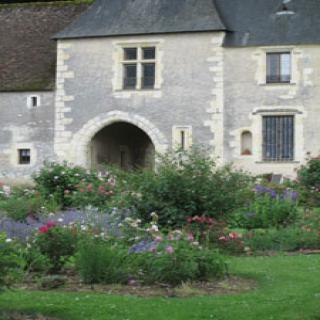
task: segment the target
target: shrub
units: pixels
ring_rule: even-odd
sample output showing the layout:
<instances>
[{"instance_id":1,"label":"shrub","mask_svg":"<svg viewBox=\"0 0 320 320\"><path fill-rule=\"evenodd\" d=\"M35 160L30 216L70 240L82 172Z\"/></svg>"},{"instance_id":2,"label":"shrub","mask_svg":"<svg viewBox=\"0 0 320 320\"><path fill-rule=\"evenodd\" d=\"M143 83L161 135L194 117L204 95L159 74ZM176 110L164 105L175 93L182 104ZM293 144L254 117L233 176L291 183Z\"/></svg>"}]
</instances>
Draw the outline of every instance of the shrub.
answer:
<instances>
[{"instance_id":1,"label":"shrub","mask_svg":"<svg viewBox=\"0 0 320 320\"><path fill-rule=\"evenodd\" d=\"M146 222L151 212L156 212L159 216L159 224L165 226L180 226L184 224L188 216L195 216L199 215L214 218L220 219L224 218L236 208L246 203L247 199L251 194L251 178L242 172L233 170L230 166L219 168L216 167L214 162L205 152L198 149L195 149L190 152L184 154L178 153L171 155L167 155L161 158L156 172L146 170L138 172L134 172L128 173L126 177L118 180L120 189L122 189L122 196L121 203L125 205L136 209L137 214Z\"/></svg>"},{"instance_id":2,"label":"shrub","mask_svg":"<svg viewBox=\"0 0 320 320\"><path fill-rule=\"evenodd\" d=\"M47 224L39 228L39 232L36 236L35 240L35 244L42 254L48 257L52 266L51 272L59 272L64 265L68 258L70 258L75 252L77 241L77 234L71 230L58 226L53 222L48 222Z\"/></svg>"},{"instance_id":3,"label":"shrub","mask_svg":"<svg viewBox=\"0 0 320 320\"><path fill-rule=\"evenodd\" d=\"M245 228L249 229L256 228L264 228L285 226L291 224L297 220L298 213L297 199L298 195L295 191L286 190L280 194L275 190L271 188L260 185L257 185L255 191L255 197L253 202L246 208L238 210L235 216L236 225L241 228Z\"/></svg>"},{"instance_id":4,"label":"shrub","mask_svg":"<svg viewBox=\"0 0 320 320\"><path fill-rule=\"evenodd\" d=\"M37 212L40 211L43 204L42 199L39 197L33 196L35 197L23 196L11 196L6 199L0 202L0 211L2 211L9 217L16 221L25 221L28 216Z\"/></svg>"},{"instance_id":5,"label":"shrub","mask_svg":"<svg viewBox=\"0 0 320 320\"><path fill-rule=\"evenodd\" d=\"M23 260L21 259L19 246L15 242L10 239L7 239L5 234L1 233L0 236L0 291L8 287L19 278L22 273L23 267Z\"/></svg>"},{"instance_id":6,"label":"shrub","mask_svg":"<svg viewBox=\"0 0 320 320\"><path fill-rule=\"evenodd\" d=\"M79 271L81 277L84 282L90 284L102 283L106 284L127 283L130 275L130 268L128 248L122 245L121 242L104 241L100 239L94 239L87 237L80 242L76 258L76 266Z\"/></svg>"},{"instance_id":7,"label":"shrub","mask_svg":"<svg viewBox=\"0 0 320 320\"><path fill-rule=\"evenodd\" d=\"M145 283L149 284L158 283L163 283L173 285L177 285L187 281L199 280L206 281L223 275L225 271L225 260L217 251L199 247L197 243L193 244L185 240L181 240L177 241L172 241L155 244L149 248L149 252L145 252L137 253L136 261L138 268L141 272L140 280Z\"/></svg>"},{"instance_id":8,"label":"shrub","mask_svg":"<svg viewBox=\"0 0 320 320\"><path fill-rule=\"evenodd\" d=\"M298 172L298 182L301 188L302 202L307 205L312 207L315 206L320 206L320 159L318 158L316 159L310 159L306 165L302 166Z\"/></svg>"},{"instance_id":9,"label":"shrub","mask_svg":"<svg viewBox=\"0 0 320 320\"><path fill-rule=\"evenodd\" d=\"M90 205L100 208L104 208L110 197L113 193L113 189L115 182L113 178L108 174L103 175L93 171L88 171L78 166L72 166L65 163L61 164L55 163L47 163L34 178L37 190L47 199L54 198L64 207L84 207Z\"/></svg>"},{"instance_id":10,"label":"shrub","mask_svg":"<svg viewBox=\"0 0 320 320\"><path fill-rule=\"evenodd\" d=\"M277 229L259 230L253 230L243 235L243 237L246 247L253 251L296 251L302 249L320 249L320 239L319 232L317 231L294 226L295 227Z\"/></svg>"},{"instance_id":11,"label":"shrub","mask_svg":"<svg viewBox=\"0 0 320 320\"><path fill-rule=\"evenodd\" d=\"M101 209L105 208L109 201L110 197L114 195L113 186L114 188L114 180L108 176L100 177L94 177L90 176L81 180L81 182L76 186L76 190L71 192L65 192L65 196L70 202L73 206L79 208L83 208L87 206L92 206Z\"/></svg>"},{"instance_id":12,"label":"shrub","mask_svg":"<svg viewBox=\"0 0 320 320\"><path fill-rule=\"evenodd\" d=\"M39 274L44 274L49 273L49 271L53 269L53 266L48 256L41 253L39 248L29 243L26 247L22 252L22 255L25 262L25 268L28 273L31 272L35 272Z\"/></svg>"}]
</instances>

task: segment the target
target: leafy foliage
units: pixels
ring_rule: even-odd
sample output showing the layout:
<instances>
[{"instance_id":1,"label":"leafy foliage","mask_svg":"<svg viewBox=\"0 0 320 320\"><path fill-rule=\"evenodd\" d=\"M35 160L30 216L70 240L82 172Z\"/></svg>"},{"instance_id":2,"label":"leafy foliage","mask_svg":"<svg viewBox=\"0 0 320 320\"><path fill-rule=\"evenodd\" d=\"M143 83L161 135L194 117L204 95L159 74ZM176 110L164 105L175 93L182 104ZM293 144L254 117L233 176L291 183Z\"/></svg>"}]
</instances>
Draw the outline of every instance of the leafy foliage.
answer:
<instances>
[{"instance_id":1,"label":"leafy foliage","mask_svg":"<svg viewBox=\"0 0 320 320\"><path fill-rule=\"evenodd\" d=\"M38 247L41 253L49 258L50 262L52 265L52 271L59 272L69 257L71 257L75 252L77 241L77 234L68 229L58 226L53 223L48 222L48 224L44 226L39 229L39 233L36 237L35 242L36 247Z\"/></svg>"},{"instance_id":2,"label":"leafy foliage","mask_svg":"<svg viewBox=\"0 0 320 320\"><path fill-rule=\"evenodd\" d=\"M81 277L85 283L91 284L100 283L110 284L121 283L128 283L129 275L130 266L129 261L128 248L123 246L120 242L116 243L111 241L103 241L100 239L93 239L89 237L85 237L85 239L80 242L76 260L76 265Z\"/></svg>"},{"instance_id":3,"label":"leafy foliage","mask_svg":"<svg viewBox=\"0 0 320 320\"><path fill-rule=\"evenodd\" d=\"M64 208L72 206L75 207L84 207L90 205L100 208L104 208L109 199L113 194L113 189L115 182L113 178L108 174L100 174L92 170L90 171L78 166L72 166L65 162L64 164L54 163L47 163L36 176L34 174L34 179L36 183L36 188L46 199L53 198L57 200Z\"/></svg>"},{"instance_id":4,"label":"leafy foliage","mask_svg":"<svg viewBox=\"0 0 320 320\"><path fill-rule=\"evenodd\" d=\"M306 165L302 166L298 172L298 181L301 188L302 199L304 203L309 207L320 206L320 159L319 158L315 159L310 159Z\"/></svg>"},{"instance_id":5,"label":"leafy foliage","mask_svg":"<svg viewBox=\"0 0 320 320\"><path fill-rule=\"evenodd\" d=\"M257 185L255 191L255 198L249 206L238 210L234 218L235 222L238 227L250 229L255 228L264 228L285 226L294 223L298 216L298 208L297 201L298 195L295 191L286 190L280 194L274 189L261 185Z\"/></svg>"},{"instance_id":6,"label":"leafy foliage","mask_svg":"<svg viewBox=\"0 0 320 320\"><path fill-rule=\"evenodd\" d=\"M251 178L242 172L233 170L231 166L221 167L217 168L214 161L202 150L195 149L190 152L182 154L180 153L168 154L160 159L158 168L156 172L146 170L138 172L134 172L128 173L126 177L119 181L119 186L122 191L122 198L121 203L127 206L135 208L143 221L147 221L151 212L158 212L160 225L165 226L180 226L184 224L187 217L198 215L220 219L225 217L236 208L244 204L251 193L250 188Z\"/></svg>"},{"instance_id":7,"label":"leafy foliage","mask_svg":"<svg viewBox=\"0 0 320 320\"><path fill-rule=\"evenodd\" d=\"M8 287L19 278L22 273L23 267L24 262L20 255L20 249L17 243L13 242L11 239L7 239L5 234L1 233L0 236L0 291Z\"/></svg>"}]
</instances>

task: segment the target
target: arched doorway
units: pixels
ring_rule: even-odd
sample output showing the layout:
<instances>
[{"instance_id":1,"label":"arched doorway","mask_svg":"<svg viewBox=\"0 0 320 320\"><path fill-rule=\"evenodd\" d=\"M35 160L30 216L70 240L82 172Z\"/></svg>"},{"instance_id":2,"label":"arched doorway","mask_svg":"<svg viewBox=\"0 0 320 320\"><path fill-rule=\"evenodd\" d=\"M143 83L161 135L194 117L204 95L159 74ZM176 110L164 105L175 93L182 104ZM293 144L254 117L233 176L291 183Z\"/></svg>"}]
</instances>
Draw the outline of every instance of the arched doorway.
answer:
<instances>
[{"instance_id":1,"label":"arched doorway","mask_svg":"<svg viewBox=\"0 0 320 320\"><path fill-rule=\"evenodd\" d=\"M115 122L105 127L95 134L90 143L91 162L91 166L99 170L109 164L118 166L123 169L128 170L143 168L154 168L155 147L149 136L144 131L132 124L125 122Z\"/></svg>"}]
</instances>

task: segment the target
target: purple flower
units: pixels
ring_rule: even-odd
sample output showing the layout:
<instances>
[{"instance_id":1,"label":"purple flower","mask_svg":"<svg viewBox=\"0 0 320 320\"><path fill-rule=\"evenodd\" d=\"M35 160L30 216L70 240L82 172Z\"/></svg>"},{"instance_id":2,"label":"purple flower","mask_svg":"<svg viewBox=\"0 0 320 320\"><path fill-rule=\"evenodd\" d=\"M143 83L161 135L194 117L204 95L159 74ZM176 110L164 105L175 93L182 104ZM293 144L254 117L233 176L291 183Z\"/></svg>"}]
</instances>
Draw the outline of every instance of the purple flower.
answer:
<instances>
[{"instance_id":1,"label":"purple flower","mask_svg":"<svg viewBox=\"0 0 320 320\"><path fill-rule=\"evenodd\" d=\"M173 254L174 252L174 248L172 246L168 246L166 249L166 252L169 254Z\"/></svg>"}]
</instances>

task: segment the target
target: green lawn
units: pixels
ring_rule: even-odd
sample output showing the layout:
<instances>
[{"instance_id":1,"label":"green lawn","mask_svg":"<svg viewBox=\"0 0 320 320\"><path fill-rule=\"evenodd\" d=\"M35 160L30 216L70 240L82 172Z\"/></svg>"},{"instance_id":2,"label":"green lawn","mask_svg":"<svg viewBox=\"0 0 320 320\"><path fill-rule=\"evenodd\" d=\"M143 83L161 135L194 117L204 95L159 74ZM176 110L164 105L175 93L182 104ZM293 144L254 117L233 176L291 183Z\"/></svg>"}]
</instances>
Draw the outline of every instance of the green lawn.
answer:
<instances>
[{"instance_id":1,"label":"green lawn","mask_svg":"<svg viewBox=\"0 0 320 320\"><path fill-rule=\"evenodd\" d=\"M277 257L235 258L231 260L231 272L240 275L257 278L260 287L254 291L237 295L190 298L186 299L166 298L145 298L110 296L101 294L85 293L62 293L28 292L22 291L6 293L0 296L0 310L12 310L30 312L38 312L66 320L113 320L198 320L205 319L228 320L264 320L269 319L280 320L284 319L297 320L320 320L320 256L294 256L290 257L281 256Z\"/></svg>"}]
</instances>

